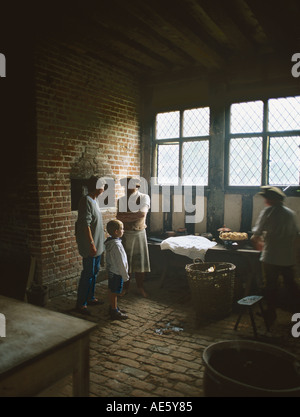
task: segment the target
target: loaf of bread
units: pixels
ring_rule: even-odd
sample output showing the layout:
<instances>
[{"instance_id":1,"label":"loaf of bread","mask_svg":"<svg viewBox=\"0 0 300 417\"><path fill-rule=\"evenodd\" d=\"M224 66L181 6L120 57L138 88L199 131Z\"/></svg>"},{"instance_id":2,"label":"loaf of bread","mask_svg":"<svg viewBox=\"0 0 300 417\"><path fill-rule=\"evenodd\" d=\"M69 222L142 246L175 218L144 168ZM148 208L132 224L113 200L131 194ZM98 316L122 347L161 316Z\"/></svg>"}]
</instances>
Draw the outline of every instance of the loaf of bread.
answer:
<instances>
[{"instance_id":1,"label":"loaf of bread","mask_svg":"<svg viewBox=\"0 0 300 417\"><path fill-rule=\"evenodd\" d=\"M239 232L224 232L220 234L220 239L225 240L236 240L234 241L246 240L248 239L248 235L247 233Z\"/></svg>"}]
</instances>

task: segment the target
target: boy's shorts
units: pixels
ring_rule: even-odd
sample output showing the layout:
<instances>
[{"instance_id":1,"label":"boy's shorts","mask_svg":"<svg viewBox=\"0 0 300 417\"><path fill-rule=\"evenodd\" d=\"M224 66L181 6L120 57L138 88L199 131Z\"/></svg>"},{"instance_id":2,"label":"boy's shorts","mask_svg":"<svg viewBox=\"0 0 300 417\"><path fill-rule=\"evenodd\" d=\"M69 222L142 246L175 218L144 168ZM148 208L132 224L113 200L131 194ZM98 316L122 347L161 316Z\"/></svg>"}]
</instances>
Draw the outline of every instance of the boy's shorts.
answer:
<instances>
[{"instance_id":1,"label":"boy's shorts","mask_svg":"<svg viewBox=\"0 0 300 417\"><path fill-rule=\"evenodd\" d=\"M111 272L108 272L108 286L109 290L113 293L119 294L122 292L123 286L123 279L121 275L118 275Z\"/></svg>"}]
</instances>

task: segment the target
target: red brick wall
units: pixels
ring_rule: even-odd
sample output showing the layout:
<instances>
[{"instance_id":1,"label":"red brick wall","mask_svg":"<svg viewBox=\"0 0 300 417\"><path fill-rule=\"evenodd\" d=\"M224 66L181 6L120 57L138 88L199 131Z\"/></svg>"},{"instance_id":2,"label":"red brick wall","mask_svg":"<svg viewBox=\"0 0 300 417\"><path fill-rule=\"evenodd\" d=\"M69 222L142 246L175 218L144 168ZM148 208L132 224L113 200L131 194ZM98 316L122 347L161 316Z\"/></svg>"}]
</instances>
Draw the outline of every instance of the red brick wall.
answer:
<instances>
[{"instance_id":1,"label":"red brick wall","mask_svg":"<svg viewBox=\"0 0 300 417\"><path fill-rule=\"evenodd\" d=\"M56 44L44 43L37 48L36 62L37 156L37 176L38 182L40 226L40 247L41 251L38 266L39 279L49 286L51 296L76 289L81 269L81 258L78 253L74 233L74 224L78 212L71 212L71 178L87 178L92 174L106 175L116 179L118 197L122 191L119 185L119 179L129 174L139 174L140 170L139 115L139 86L134 77L116 68L89 58L85 55L76 54ZM103 213L105 223L115 214L111 213Z\"/></svg>"}]
</instances>

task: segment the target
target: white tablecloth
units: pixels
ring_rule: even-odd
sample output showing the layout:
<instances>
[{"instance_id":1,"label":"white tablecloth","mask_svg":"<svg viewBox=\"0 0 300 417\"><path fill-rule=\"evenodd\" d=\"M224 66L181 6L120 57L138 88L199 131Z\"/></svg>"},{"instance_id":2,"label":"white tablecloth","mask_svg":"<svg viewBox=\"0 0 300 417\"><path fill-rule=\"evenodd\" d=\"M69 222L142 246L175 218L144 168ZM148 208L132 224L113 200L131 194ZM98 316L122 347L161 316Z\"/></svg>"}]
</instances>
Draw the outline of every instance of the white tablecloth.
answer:
<instances>
[{"instance_id":1,"label":"white tablecloth","mask_svg":"<svg viewBox=\"0 0 300 417\"><path fill-rule=\"evenodd\" d=\"M208 249L216 245L217 243L210 240L204 237L200 236L189 235L185 236L171 237L166 239L162 241L160 245L162 250L170 250L177 254L181 255L186 256L194 260L198 258L204 261L205 254Z\"/></svg>"}]
</instances>

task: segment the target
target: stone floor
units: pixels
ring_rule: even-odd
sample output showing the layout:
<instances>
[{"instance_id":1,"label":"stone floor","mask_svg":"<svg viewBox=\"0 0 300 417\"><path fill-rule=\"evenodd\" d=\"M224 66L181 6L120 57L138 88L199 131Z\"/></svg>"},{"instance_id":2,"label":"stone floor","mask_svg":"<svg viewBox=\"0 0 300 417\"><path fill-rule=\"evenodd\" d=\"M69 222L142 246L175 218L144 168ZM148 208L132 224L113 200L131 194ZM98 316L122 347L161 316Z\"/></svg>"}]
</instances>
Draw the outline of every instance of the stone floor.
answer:
<instances>
[{"instance_id":1,"label":"stone floor","mask_svg":"<svg viewBox=\"0 0 300 417\"><path fill-rule=\"evenodd\" d=\"M233 329L238 315L236 311L229 316L221 320L200 323L196 320L194 307L192 303L188 283L185 276L170 276L161 289L159 276L150 276L144 284L149 296L143 299L137 292L134 281L131 283L130 293L119 299L119 306L126 311L129 317L127 321L111 321L108 313L107 290L107 280L97 284L96 295L106 301L103 305L91 307L92 315L84 318L98 324L97 330L91 335L90 350L90 397L204 397L203 384L204 366L202 355L205 348L215 342L226 340L254 340L253 331L248 315L244 315L237 331ZM267 332L261 318L256 315L259 341L278 346L300 357L300 338L293 338L292 331L291 313L279 309L279 316L272 330ZM81 318L74 310L76 295L75 293L68 296L60 297L50 300L46 308ZM40 395L47 397L68 397L72 395L72 380L70 375Z\"/></svg>"}]
</instances>

